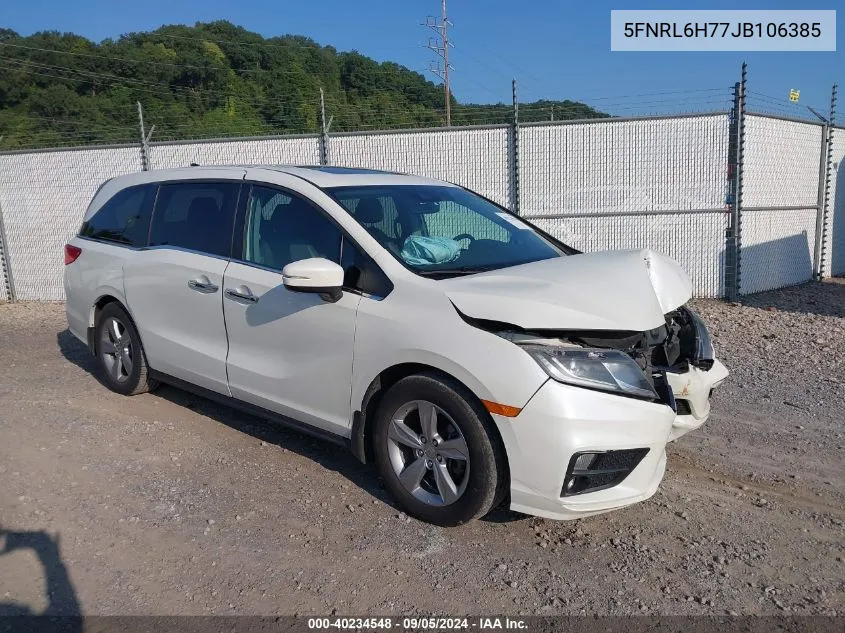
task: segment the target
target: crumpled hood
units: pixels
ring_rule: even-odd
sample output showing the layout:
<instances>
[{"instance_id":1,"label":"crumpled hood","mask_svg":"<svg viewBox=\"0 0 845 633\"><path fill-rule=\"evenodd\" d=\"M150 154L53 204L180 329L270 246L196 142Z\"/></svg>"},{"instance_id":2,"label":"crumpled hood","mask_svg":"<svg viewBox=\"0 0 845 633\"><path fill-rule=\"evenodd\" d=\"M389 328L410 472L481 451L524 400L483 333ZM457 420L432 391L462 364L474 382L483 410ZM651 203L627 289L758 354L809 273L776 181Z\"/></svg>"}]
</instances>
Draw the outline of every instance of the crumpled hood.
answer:
<instances>
[{"instance_id":1,"label":"crumpled hood","mask_svg":"<svg viewBox=\"0 0 845 633\"><path fill-rule=\"evenodd\" d=\"M560 257L478 274L442 280L438 282L454 305L464 314L474 318L509 323L524 329L611 330L646 331L665 324L664 315L687 302L691 296L691 281L686 273L674 260L648 249L599 252Z\"/></svg>"}]
</instances>

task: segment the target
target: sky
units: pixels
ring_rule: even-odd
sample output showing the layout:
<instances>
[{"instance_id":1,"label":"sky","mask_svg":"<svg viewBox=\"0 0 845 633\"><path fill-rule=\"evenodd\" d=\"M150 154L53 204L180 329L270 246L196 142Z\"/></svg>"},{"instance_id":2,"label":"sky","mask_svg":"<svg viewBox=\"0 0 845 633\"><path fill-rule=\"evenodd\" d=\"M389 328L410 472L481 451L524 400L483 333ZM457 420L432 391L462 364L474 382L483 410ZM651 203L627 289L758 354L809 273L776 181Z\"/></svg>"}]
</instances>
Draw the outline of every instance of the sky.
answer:
<instances>
[{"instance_id":1,"label":"sky","mask_svg":"<svg viewBox=\"0 0 845 633\"><path fill-rule=\"evenodd\" d=\"M696 3L660 2L541 0L449 0L452 76L452 90L458 101L481 103L511 102L511 79L517 79L520 101L527 102L542 98L580 100L617 115L722 109L729 103L730 88L739 78L741 61L748 62L749 102L774 111L806 113L806 105L827 112L833 82L845 86L845 36L841 36L838 52L610 52L610 9L836 9L838 2L747 0L741 4L719 0L700 0ZM355 50L381 61L395 61L437 80L427 69L435 55L424 47L431 32L422 25L428 15L440 14L440 0L145 0L139 3L122 0L0 0L0 25L26 35L41 30L71 31L97 41L135 31L152 30L164 24L189 24L224 19L266 36L300 34L341 50ZM836 30L845 34L845 12L840 4ZM797 106L788 101L789 89L800 89L801 98Z\"/></svg>"}]
</instances>

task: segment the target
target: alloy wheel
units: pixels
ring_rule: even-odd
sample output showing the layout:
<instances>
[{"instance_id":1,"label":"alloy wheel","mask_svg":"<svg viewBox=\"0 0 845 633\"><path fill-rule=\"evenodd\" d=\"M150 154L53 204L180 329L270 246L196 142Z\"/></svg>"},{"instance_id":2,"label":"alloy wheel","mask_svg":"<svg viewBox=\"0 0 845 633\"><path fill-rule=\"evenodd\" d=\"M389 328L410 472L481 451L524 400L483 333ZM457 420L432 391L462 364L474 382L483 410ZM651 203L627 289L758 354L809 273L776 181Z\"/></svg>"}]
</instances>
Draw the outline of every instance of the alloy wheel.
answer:
<instances>
[{"instance_id":1,"label":"alloy wheel","mask_svg":"<svg viewBox=\"0 0 845 633\"><path fill-rule=\"evenodd\" d=\"M130 333L124 324L118 318L110 317L103 323L99 344L99 351L106 371L112 379L119 383L124 383L132 376L133 366L133 348Z\"/></svg>"},{"instance_id":2,"label":"alloy wheel","mask_svg":"<svg viewBox=\"0 0 845 633\"><path fill-rule=\"evenodd\" d=\"M470 463L468 446L460 429L453 419L442 408L427 400L414 400L400 407L393 415L388 429L388 453L392 467L403 488L417 499L429 505L446 506L458 500L465 492L469 476Z\"/></svg>"}]
</instances>

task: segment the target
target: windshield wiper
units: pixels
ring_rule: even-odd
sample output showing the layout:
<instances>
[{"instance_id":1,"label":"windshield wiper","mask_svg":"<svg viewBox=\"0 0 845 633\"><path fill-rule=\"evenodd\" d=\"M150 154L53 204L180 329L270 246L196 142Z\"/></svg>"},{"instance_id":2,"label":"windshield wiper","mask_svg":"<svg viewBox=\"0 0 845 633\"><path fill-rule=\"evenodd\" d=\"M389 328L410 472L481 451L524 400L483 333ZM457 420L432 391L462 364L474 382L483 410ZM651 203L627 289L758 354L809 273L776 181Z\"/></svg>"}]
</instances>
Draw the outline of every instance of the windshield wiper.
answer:
<instances>
[{"instance_id":1,"label":"windshield wiper","mask_svg":"<svg viewBox=\"0 0 845 633\"><path fill-rule=\"evenodd\" d=\"M483 267L461 266L463 267L422 270L415 271L421 276L434 278L441 277L461 276L485 272L493 269L489 267Z\"/></svg>"}]
</instances>

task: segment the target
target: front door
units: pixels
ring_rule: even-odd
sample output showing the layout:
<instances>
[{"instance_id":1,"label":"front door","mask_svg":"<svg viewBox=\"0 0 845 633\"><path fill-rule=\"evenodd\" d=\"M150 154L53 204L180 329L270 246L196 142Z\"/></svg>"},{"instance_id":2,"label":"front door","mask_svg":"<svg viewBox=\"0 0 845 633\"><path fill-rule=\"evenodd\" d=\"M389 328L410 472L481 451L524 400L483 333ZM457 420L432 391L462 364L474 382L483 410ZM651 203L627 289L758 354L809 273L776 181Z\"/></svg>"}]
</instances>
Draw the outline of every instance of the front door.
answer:
<instances>
[{"instance_id":1,"label":"front door","mask_svg":"<svg viewBox=\"0 0 845 633\"><path fill-rule=\"evenodd\" d=\"M223 307L229 343L227 366L231 396L343 436L349 435L352 362L357 307L362 296L346 291L337 302L326 301L317 294L290 291L282 283L281 269L288 263L312 257L323 257L339 263L342 242L340 229L324 212L298 194L271 187L253 185L245 213L241 261L230 262L224 277Z\"/></svg>"},{"instance_id":2,"label":"front door","mask_svg":"<svg viewBox=\"0 0 845 633\"><path fill-rule=\"evenodd\" d=\"M131 252L124 263L124 285L128 306L139 332L150 368L223 394L228 394L225 360L228 348L223 313L223 276L229 261L235 212L242 180L183 181L160 185L151 225L149 247ZM243 170L233 171L232 178L243 177Z\"/></svg>"}]
</instances>

